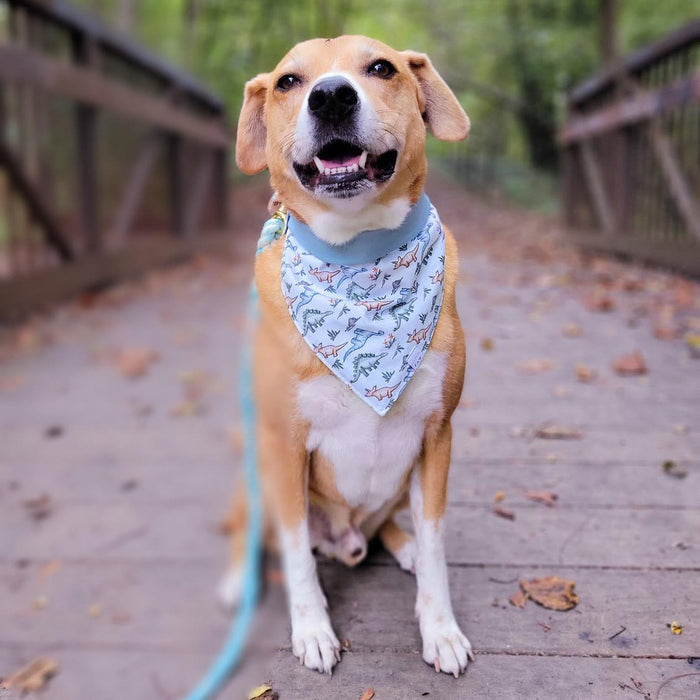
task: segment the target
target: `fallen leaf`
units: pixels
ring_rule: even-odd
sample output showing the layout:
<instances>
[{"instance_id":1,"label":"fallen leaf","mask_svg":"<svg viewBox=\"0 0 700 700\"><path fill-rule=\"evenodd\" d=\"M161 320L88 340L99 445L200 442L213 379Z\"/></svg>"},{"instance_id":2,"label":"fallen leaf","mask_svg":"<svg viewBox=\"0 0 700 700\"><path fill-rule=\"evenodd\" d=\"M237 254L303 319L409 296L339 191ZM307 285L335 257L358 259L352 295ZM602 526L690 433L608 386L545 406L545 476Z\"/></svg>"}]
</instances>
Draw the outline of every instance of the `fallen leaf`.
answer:
<instances>
[{"instance_id":1,"label":"fallen leaf","mask_svg":"<svg viewBox=\"0 0 700 700\"><path fill-rule=\"evenodd\" d=\"M46 608L49 604L49 600L47 596L38 596L32 603L32 607L36 610L42 610Z\"/></svg>"},{"instance_id":2,"label":"fallen leaf","mask_svg":"<svg viewBox=\"0 0 700 700\"><path fill-rule=\"evenodd\" d=\"M159 354L152 350L144 348L123 348L114 352L112 360L115 367L120 374L126 378L135 379L144 375L153 363L160 359Z\"/></svg>"},{"instance_id":3,"label":"fallen leaf","mask_svg":"<svg viewBox=\"0 0 700 700\"><path fill-rule=\"evenodd\" d=\"M572 338L579 338L582 334L582 328L578 324L574 323L566 323L562 328L562 333L565 337Z\"/></svg>"},{"instance_id":4,"label":"fallen leaf","mask_svg":"<svg viewBox=\"0 0 700 700\"><path fill-rule=\"evenodd\" d=\"M594 381L597 377L597 372L590 368L585 365L579 363L575 365L575 373L578 381L585 383L589 383Z\"/></svg>"},{"instance_id":5,"label":"fallen leaf","mask_svg":"<svg viewBox=\"0 0 700 700\"><path fill-rule=\"evenodd\" d=\"M685 336L685 342L691 357L695 359L700 358L700 334L690 333Z\"/></svg>"},{"instance_id":6,"label":"fallen leaf","mask_svg":"<svg viewBox=\"0 0 700 700\"><path fill-rule=\"evenodd\" d=\"M683 631L683 626L678 623L679 622L674 620L668 625L667 625L670 629L673 635L680 635Z\"/></svg>"},{"instance_id":7,"label":"fallen leaf","mask_svg":"<svg viewBox=\"0 0 700 700\"><path fill-rule=\"evenodd\" d=\"M370 687L369 687L362 695L359 699L360 700L372 700L375 696L375 692L374 688Z\"/></svg>"},{"instance_id":8,"label":"fallen leaf","mask_svg":"<svg viewBox=\"0 0 700 700\"><path fill-rule=\"evenodd\" d=\"M500 490L499 489L494 496L494 502L497 503L503 501L506 495L504 491Z\"/></svg>"},{"instance_id":9,"label":"fallen leaf","mask_svg":"<svg viewBox=\"0 0 700 700\"><path fill-rule=\"evenodd\" d=\"M630 354L622 356L614 361L613 368L619 375L626 376L642 375L647 373L647 367L643 356L640 351L636 351Z\"/></svg>"},{"instance_id":10,"label":"fallen leaf","mask_svg":"<svg viewBox=\"0 0 700 700\"><path fill-rule=\"evenodd\" d=\"M278 697L278 695L269 684L263 684L251 690L248 695L248 700L269 699L271 700Z\"/></svg>"},{"instance_id":11,"label":"fallen leaf","mask_svg":"<svg viewBox=\"0 0 700 700\"><path fill-rule=\"evenodd\" d=\"M542 439L582 439L582 433L577 429L560 425L551 424L547 424L537 428L535 432L535 437Z\"/></svg>"},{"instance_id":12,"label":"fallen leaf","mask_svg":"<svg viewBox=\"0 0 700 700\"><path fill-rule=\"evenodd\" d=\"M547 358L539 358L521 362L516 365L516 369L522 373L527 374L533 374L542 373L551 370L553 366L552 360Z\"/></svg>"},{"instance_id":13,"label":"fallen leaf","mask_svg":"<svg viewBox=\"0 0 700 700\"><path fill-rule=\"evenodd\" d=\"M54 676L60 669L58 662L50 658L37 658L4 680L0 684L0 688L8 690L15 688L23 692L32 692L42 690L52 676Z\"/></svg>"},{"instance_id":14,"label":"fallen leaf","mask_svg":"<svg viewBox=\"0 0 700 700\"><path fill-rule=\"evenodd\" d=\"M678 479L682 479L686 477L688 472L684 467L680 465L676 462L672 460L667 460L663 462L663 468L664 472L670 476L674 477Z\"/></svg>"},{"instance_id":15,"label":"fallen leaf","mask_svg":"<svg viewBox=\"0 0 700 700\"><path fill-rule=\"evenodd\" d=\"M523 591L537 603L549 609L565 611L575 607L580 600L574 591L575 584L574 580L566 580L553 576L520 581L520 585Z\"/></svg>"},{"instance_id":16,"label":"fallen leaf","mask_svg":"<svg viewBox=\"0 0 700 700\"><path fill-rule=\"evenodd\" d=\"M515 520L515 512L499 507L495 507L491 510L494 514L505 519L511 520Z\"/></svg>"},{"instance_id":17,"label":"fallen leaf","mask_svg":"<svg viewBox=\"0 0 700 700\"><path fill-rule=\"evenodd\" d=\"M40 580L44 580L52 576L63 567L63 562L60 560L52 560L41 567L38 573Z\"/></svg>"},{"instance_id":18,"label":"fallen leaf","mask_svg":"<svg viewBox=\"0 0 700 700\"><path fill-rule=\"evenodd\" d=\"M97 618L101 616L102 612L102 609L100 605L95 603L90 606L88 610L89 616L93 618Z\"/></svg>"},{"instance_id":19,"label":"fallen leaf","mask_svg":"<svg viewBox=\"0 0 700 700\"><path fill-rule=\"evenodd\" d=\"M615 309L615 301L605 289L599 288L594 288L584 299L584 305L588 310L598 312L609 312Z\"/></svg>"},{"instance_id":20,"label":"fallen leaf","mask_svg":"<svg viewBox=\"0 0 700 700\"><path fill-rule=\"evenodd\" d=\"M551 630L551 626L549 624L542 622L538 621L538 624L542 627L545 632L547 632Z\"/></svg>"},{"instance_id":21,"label":"fallen leaf","mask_svg":"<svg viewBox=\"0 0 700 700\"><path fill-rule=\"evenodd\" d=\"M542 490L528 490L525 495L529 500L542 503L549 507L554 507L558 498L557 494L550 491Z\"/></svg>"},{"instance_id":22,"label":"fallen leaf","mask_svg":"<svg viewBox=\"0 0 700 700\"><path fill-rule=\"evenodd\" d=\"M661 308L656 315L653 324L653 335L657 338L663 340L670 340L676 338L678 331L675 320L675 311L672 306L666 305Z\"/></svg>"},{"instance_id":23,"label":"fallen leaf","mask_svg":"<svg viewBox=\"0 0 700 700\"><path fill-rule=\"evenodd\" d=\"M45 493L33 499L26 500L23 504L29 515L33 520L38 521L44 520L50 516L52 512L52 506L51 497Z\"/></svg>"},{"instance_id":24,"label":"fallen leaf","mask_svg":"<svg viewBox=\"0 0 700 700\"><path fill-rule=\"evenodd\" d=\"M510 604L521 609L525 607L528 597L522 590L518 590L509 597Z\"/></svg>"},{"instance_id":25,"label":"fallen leaf","mask_svg":"<svg viewBox=\"0 0 700 700\"><path fill-rule=\"evenodd\" d=\"M488 337L484 337L481 341L480 345L481 349L487 352L493 351L494 347L494 343L492 339Z\"/></svg>"}]
</instances>

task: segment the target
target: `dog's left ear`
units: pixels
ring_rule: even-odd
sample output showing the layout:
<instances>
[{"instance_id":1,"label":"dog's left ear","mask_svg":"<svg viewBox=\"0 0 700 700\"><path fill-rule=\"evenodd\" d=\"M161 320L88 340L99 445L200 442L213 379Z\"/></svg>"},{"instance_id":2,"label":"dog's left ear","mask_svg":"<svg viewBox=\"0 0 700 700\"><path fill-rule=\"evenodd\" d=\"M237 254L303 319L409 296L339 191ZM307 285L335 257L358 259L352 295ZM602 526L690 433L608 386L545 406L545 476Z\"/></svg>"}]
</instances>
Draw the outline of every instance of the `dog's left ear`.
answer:
<instances>
[{"instance_id":1,"label":"dog's left ear","mask_svg":"<svg viewBox=\"0 0 700 700\"><path fill-rule=\"evenodd\" d=\"M245 84L244 100L239 119L237 131L236 150L236 163L240 170L247 174L252 175L264 170L266 166L265 150L267 134L264 111L269 78L269 74L265 73L257 76Z\"/></svg>"},{"instance_id":2,"label":"dog's left ear","mask_svg":"<svg viewBox=\"0 0 700 700\"><path fill-rule=\"evenodd\" d=\"M420 107L424 118L430 130L436 138L445 141L460 141L466 138L470 129L470 121L454 94L433 66L428 56L424 54L412 51L401 52L418 82Z\"/></svg>"}]
</instances>

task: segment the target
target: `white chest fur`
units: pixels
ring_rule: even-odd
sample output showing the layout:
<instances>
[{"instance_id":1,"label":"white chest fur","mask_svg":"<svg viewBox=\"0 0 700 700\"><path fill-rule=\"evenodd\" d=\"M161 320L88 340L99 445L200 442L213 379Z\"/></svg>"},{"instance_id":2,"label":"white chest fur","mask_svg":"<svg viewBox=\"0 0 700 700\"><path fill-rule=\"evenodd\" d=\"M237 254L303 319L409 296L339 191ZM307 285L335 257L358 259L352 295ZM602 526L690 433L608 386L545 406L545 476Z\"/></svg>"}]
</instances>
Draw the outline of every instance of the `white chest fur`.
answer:
<instances>
[{"instance_id":1,"label":"white chest fur","mask_svg":"<svg viewBox=\"0 0 700 700\"><path fill-rule=\"evenodd\" d=\"M388 500L395 496L405 475L420 451L426 419L442 405L442 389L447 363L446 354L428 351L411 381L399 399L385 416L381 417L362 401L333 375L320 377L301 383L298 390L298 406L303 417L311 423L307 445L308 451L318 450L334 465L337 489L351 507L363 506L370 512L375 512Z\"/></svg>"}]
</instances>

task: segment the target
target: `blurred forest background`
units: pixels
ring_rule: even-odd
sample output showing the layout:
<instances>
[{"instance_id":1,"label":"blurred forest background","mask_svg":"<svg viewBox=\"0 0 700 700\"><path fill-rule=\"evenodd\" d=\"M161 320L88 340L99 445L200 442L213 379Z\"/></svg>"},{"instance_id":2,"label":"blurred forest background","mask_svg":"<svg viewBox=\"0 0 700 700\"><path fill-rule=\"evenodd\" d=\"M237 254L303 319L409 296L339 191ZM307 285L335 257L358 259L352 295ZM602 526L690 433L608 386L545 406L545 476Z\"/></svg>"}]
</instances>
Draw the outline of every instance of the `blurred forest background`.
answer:
<instances>
[{"instance_id":1,"label":"blurred forest background","mask_svg":"<svg viewBox=\"0 0 700 700\"><path fill-rule=\"evenodd\" d=\"M307 38L352 33L366 34L399 48L411 48L427 52L465 106L474 127L466 144L450 145L430 142L431 153L443 164L456 169L473 187L506 195L516 201L547 210L556 208L556 130L564 115L566 91L601 68L611 50L622 55L656 39L700 14L698 0L628 0L619 2L614 37L607 40L602 0L387 0L379 4L371 0L290 0L281 3L268 0L74 0L75 4L98 14L106 24L132 36L176 65L186 68L224 98L234 122L241 104L243 83L257 73L271 69L292 45Z\"/></svg>"}]
</instances>

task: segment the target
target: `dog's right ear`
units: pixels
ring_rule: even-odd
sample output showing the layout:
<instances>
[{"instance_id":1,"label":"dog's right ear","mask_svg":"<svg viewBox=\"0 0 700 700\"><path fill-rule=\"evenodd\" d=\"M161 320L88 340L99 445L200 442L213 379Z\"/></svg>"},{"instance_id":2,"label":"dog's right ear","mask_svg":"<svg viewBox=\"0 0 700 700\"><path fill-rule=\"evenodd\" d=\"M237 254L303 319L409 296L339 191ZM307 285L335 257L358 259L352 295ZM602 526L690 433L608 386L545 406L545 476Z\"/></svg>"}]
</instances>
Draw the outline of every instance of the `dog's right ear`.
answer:
<instances>
[{"instance_id":1,"label":"dog's right ear","mask_svg":"<svg viewBox=\"0 0 700 700\"><path fill-rule=\"evenodd\" d=\"M244 99L238 124L236 146L236 163L240 170L247 174L252 175L264 170L266 166L265 152L267 132L266 128L264 110L269 79L269 73L264 73L257 76L245 84Z\"/></svg>"}]
</instances>

